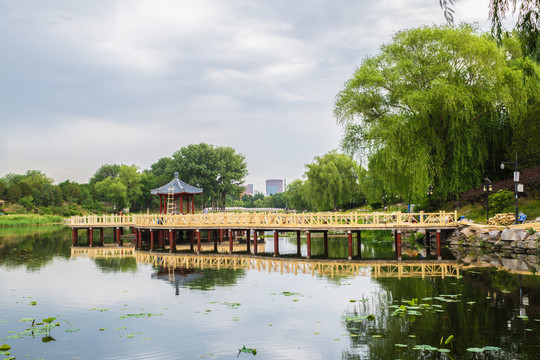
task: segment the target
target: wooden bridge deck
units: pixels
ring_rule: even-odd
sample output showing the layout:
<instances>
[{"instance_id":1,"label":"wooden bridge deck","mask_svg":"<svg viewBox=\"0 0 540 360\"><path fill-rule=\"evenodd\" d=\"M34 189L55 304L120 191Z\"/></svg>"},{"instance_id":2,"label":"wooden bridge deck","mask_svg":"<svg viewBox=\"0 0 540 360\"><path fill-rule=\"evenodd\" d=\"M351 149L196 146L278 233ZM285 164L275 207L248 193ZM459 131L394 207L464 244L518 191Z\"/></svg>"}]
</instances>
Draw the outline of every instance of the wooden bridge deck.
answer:
<instances>
[{"instance_id":1,"label":"wooden bridge deck","mask_svg":"<svg viewBox=\"0 0 540 360\"><path fill-rule=\"evenodd\" d=\"M154 253L146 251L139 251L133 248L100 248L72 247L71 252L72 257L108 258L113 257L134 257L138 263L147 264L172 269L180 268L189 269L251 269L261 271L298 274L310 274L314 276L346 276L350 277L359 276L367 276L379 278L386 277L395 277L399 278L410 277L454 277L459 278L461 265L454 261L439 261L415 260L407 261L385 260L363 260L359 261L317 260L255 257L244 255L223 255L219 254L206 255Z\"/></svg>"},{"instance_id":2,"label":"wooden bridge deck","mask_svg":"<svg viewBox=\"0 0 540 360\"><path fill-rule=\"evenodd\" d=\"M132 227L143 229L176 229L180 230L231 229L275 230L284 231L317 231L340 230L344 231L359 230L408 229L451 229L457 227L457 212L441 212L434 213L403 213L399 212L349 213L345 214L331 213L300 213L296 214L256 213L221 213L174 215L153 214L147 215L132 214L123 216L118 215L86 216L74 216L66 221L66 225L73 228Z\"/></svg>"}]
</instances>

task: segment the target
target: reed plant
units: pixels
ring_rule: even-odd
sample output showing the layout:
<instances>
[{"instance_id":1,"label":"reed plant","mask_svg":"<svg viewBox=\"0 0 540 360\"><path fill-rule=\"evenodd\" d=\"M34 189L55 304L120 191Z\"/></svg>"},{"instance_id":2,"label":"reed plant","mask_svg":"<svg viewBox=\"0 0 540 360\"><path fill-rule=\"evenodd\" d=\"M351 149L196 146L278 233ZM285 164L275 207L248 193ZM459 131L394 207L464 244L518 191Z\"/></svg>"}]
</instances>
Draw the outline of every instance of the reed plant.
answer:
<instances>
[{"instance_id":1,"label":"reed plant","mask_svg":"<svg viewBox=\"0 0 540 360\"><path fill-rule=\"evenodd\" d=\"M63 222L64 218L62 216L54 215L48 215L26 214L11 214L9 215L4 215L0 216L0 227L24 226L37 225L59 224Z\"/></svg>"}]
</instances>

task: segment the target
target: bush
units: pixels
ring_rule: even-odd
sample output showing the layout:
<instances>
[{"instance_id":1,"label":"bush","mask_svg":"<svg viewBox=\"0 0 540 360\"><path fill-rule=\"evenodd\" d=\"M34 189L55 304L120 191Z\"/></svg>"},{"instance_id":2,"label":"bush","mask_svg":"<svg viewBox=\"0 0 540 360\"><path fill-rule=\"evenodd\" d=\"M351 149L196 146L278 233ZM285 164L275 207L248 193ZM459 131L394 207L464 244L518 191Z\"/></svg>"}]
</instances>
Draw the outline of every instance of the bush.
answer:
<instances>
[{"instance_id":1,"label":"bush","mask_svg":"<svg viewBox=\"0 0 540 360\"><path fill-rule=\"evenodd\" d=\"M490 195L489 200L492 208L494 212L498 213L506 211L510 211L512 207L514 194L510 191L502 189L495 193Z\"/></svg>"},{"instance_id":2,"label":"bush","mask_svg":"<svg viewBox=\"0 0 540 360\"><path fill-rule=\"evenodd\" d=\"M28 210L30 210L34 208L33 196L26 196L19 199L18 204L22 205L24 207Z\"/></svg>"}]
</instances>

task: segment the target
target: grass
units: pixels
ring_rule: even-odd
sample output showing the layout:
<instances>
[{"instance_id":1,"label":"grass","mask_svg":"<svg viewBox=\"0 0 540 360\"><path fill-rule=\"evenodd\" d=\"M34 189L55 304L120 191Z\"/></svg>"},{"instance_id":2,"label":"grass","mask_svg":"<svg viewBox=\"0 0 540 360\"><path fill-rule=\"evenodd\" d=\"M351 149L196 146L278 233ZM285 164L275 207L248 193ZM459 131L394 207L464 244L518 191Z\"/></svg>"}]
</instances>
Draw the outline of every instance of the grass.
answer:
<instances>
[{"instance_id":1,"label":"grass","mask_svg":"<svg viewBox=\"0 0 540 360\"><path fill-rule=\"evenodd\" d=\"M484 204L470 204L463 206L458 209L458 216L464 215L468 219L472 220L478 223L485 223L486 219L486 210ZM533 220L540 216L540 200L529 198L518 199L518 211L527 215L527 220ZM495 211L490 208L490 217L494 216L497 213L515 213L515 208L513 205L500 211Z\"/></svg>"},{"instance_id":2,"label":"grass","mask_svg":"<svg viewBox=\"0 0 540 360\"><path fill-rule=\"evenodd\" d=\"M59 224L63 222L64 218L62 216L54 215L50 215L22 214L20 215L6 215L0 216L0 227L25 226L34 225L55 224Z\"/></svg>"}]
</instances>

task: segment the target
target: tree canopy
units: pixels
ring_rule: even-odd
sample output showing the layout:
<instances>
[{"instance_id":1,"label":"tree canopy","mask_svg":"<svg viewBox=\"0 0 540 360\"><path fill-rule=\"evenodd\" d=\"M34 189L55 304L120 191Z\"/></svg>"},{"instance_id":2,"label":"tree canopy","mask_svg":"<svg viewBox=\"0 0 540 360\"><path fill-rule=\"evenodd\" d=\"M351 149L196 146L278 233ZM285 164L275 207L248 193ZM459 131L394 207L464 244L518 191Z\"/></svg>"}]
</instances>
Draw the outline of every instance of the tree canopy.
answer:
<instances>
[{"instance_id":1,"label":"tree canopy","mask_svg":"<svg viewBox=\"0 0 540 360\"><path fill-rule=\"evenodd\" d=\"M178 172L181 179L190 184L204 189L205 197L211 199L213 207L225 207L226 199L227 195L239 196L243 189L242 185L248 173L244 155L238 154L232 147L217 147L204 143L192 144L182 148L174 153L171 158L163 158L151 166L152 172L163 181L169 181L173 176L174 172Z\"/></svg>"},{"instance_id":2,"label":"tree canopy","mask_svg":"<svg viewBox=\"0 0 540 360\"><path fill-rule=\"evenodd\" d=\"M443 198L460 193L478 184L483 176L503 160L512 141L512 125L529 110L527 104L538 99L537 82L538 66L520 54L515 39L507 38L505 47L500 47L486 35L479 35L471 26L463 25L459 27L426 27L397 32L389 43L381 47L379 54L366 58L336 97L334 113L344 132L342 143L344 149L367 163L371 176L383 183L386 190L402 197L423 197L428 186L433 184L436 194Z\"/></svg>"}]
</instances>

